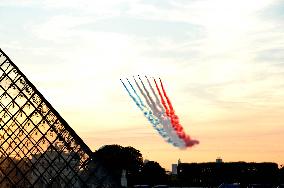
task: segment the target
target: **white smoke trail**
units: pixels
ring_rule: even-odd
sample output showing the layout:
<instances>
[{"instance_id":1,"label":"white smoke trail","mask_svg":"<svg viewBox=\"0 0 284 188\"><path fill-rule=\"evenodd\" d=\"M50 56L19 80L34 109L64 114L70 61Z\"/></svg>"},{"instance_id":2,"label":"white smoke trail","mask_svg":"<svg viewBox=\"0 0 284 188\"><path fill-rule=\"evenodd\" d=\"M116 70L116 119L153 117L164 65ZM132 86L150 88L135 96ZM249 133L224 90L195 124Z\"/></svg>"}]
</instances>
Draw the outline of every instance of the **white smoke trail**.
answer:
<instances>
[{"instance_id":1,"label":"white smoke trail","mask_svg":"<svg viewBox=\"0 0 284 188\"><path fill-rule=\"evenodd\" d=\"M154 114L151 107L152 105L148 99L147 98L143 91L140 87L135 78L133 76L136 85L143 96L145 98L146 102L150 108L150 109L145 105L135 90L131 83L127 78L127 80L133 91L137 97L140 102L139 104L139 108L144 112L145 117L150 121L153 126L164 139L166 141L169 143L172 143L172 139L169 137L167 133L164 129L159 120Z\"/></svg>"},{"instance_id":2,"label":"white smoke trail","mask_svg":"<svg viewBox=\"0 0 284 188\"><path fill-rule=\"evenodd\" d=\"M165 110L161 103L161 102L154 89L149 79L145 76L149 86L154 96L155 96L156 102L151 98L150 93L149 96L152 100L154 106L156 106L156 107L152 109L154 114L160 121L163 126L165 131L166 131L170 138L172 138L174 145L175 145L181 149L186 148L186 146L183 140L179 138L179 137L176 133L176 132L173 128L169 117L166 115ZM158 105L158 109L157 107Z\"/></svg>"}]
</instances>

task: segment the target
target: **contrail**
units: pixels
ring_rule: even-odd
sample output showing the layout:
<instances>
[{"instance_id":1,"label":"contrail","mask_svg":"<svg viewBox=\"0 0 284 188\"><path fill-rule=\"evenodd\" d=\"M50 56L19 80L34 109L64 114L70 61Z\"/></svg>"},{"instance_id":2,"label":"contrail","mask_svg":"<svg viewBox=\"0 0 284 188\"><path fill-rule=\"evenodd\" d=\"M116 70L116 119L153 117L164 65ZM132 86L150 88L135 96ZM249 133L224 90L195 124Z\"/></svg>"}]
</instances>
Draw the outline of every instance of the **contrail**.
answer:
<instances>
[{"instance_id":1,"label":"contrail","mask_svg":"<svg viewBox=\"0 0 284 188\"><path fill-rule=\"evenodd\" d=\"M148 98L145 94L140 86L136 80L134 76L133 77L133 78L137 87L142 95L146 101L146 102L150 108L151 105L150 102Z\"/></svg>"},{"instance_id":2,"label":"contrail","mask_svg":"<svg viewBox=\"0 0 284 188\"><path fill-rule=\"evenodd\" d=\"M155 97L156 101L154 103L156 107L156 105L159 106L154 109L156 110L152 109L155 115L157 116L164 128L164 129L167 133L172 139L173 141L173 145L178 147L182 149L183 148L185 148L185 143L178 137L171 124L170 118L165 114L165 110L160 101L149 79L148 79L146 75L145 77L152 92Z\"/></svg>"},{"instance_id":3,"label":"contrail","mask_svg":"<svg viewBox=\"0 0 284 188\"><path fill-rule=\"evenodd\" d=\"M148 109L145 105L142 105L143 103L141 99L137 93L135 89L131 83L127 78L127 80L130 86L137 97L140 98L139 101L134 97L128 89L124 82L120 79L124 87L125 88L129 95L133 100L139 108L143 113L144 115L153 126L164 139L165 140L170 143L172 143L172 141L169 137L168 135L163 128L161 128L159 120L154 116L152 111ZM142 103L142 104L138 102L141 101Z\"/></svg>"},{"instance_id":4,"label":"contrail","mask_svg":"<svg viewBox=\"0 0 284 188\"><path fill-rule=\"evenodd\" d=\"M126 78L129 84L137 97L140 102L141 105L144 106L145 106L139 95L138 95L136 91L131 83L128 78Z\"/></svg>"},{"instance_id":5,"label":"contrail","mask_svg":"<svg viewBox=\"0 0 284 188\"><path fill-rule=\"evenodd\" d=\"M171 127L171 125L169 126L166 119L162 117L162 113L163 114L160 109L157 108L157 104L152 98L143 81L140 77L138 74L139 81L140 80L143 87L143 89L141 89L141 88L137 82L137 85L141 93L146 100L148 105L149 105L150 109L152 110L154 115L158 118L160 122L163 127L164 130L172 140L172 143L174 146L182 148L184 144L183 144L176 140L174 136L170 135L171 133L171 131L169 130ZM146 96L144 92L145 90L146 94ZM148 83L150 83L149 81ZM144 89L144 91L143 90Z\"/></svg>"},{"instance_id":6,"label":"contrail","mask_svg":"<svg viewBox=\"0 0 284 188\"><path fill-rule=\"evenodd\" d=\"M122 80L121 78L120 80L126 90L128 94L133 100L137 106L142 112L143 110L141 106L137 100L130 92L123 81Z\"/></svg>"},{"instance_id":7,"label":"contrail","mask_svg":"<svg viewBox=\"0 0 284 188\"><path fill-rule=\"evenodd\" d=\"M150 80L146 77L148 76L145 76L149 85L152 92L155 97L156 101L156 103L161 110L164 111L164 110L163 106L162 106L160 101L153 87L152 86Z\"/></svg>"},{"instance_id":8,"label":"contrail","mask_svg":"<svg viewBox=\"0 0 284 188\"><path fill-rule=\"evenodd\" d=\"M179 120L178 116L176 115L171 102L169 98L166 93L165 88L164 88L162 80L159 78L162 90L165 97L167 101L168 105L170 109L170 116L171 122L179 137L184 140L187 146L192 146L199 143L200 142L196 140L192 140L189 135L188 135L184 132L183 128L180 123Z\"/></svg>"},{"instance_id":9,"label":"contrail","mask_svg":"<svg viewBox=\"0 0 284 188\"><path fill-rule=\"evenodd\" d=\"M191 139L189 135L186 134L184 130L179 121L179 119L175 112L171 102L165 90L162 80L159 77L160 84L160 88L158 85L154 77L153 80L157 89L155 90L147 76L145 76L147 82L149 86L151 93L149 92L139 74L138 77L141 83L142 87L140 85L137 81L133 75L133 79L139 91L145 100L147 104L144 104L142 99L128 78L127 79L129 85L134 92L130 92L128 88L124 82L120 79L122 83L128 94L143 113L148 120L163 138L167 142L172 144L172 145L181 149L188 147L194 146L194 145L199 143L199 141ZM151 97L154 96L155 100ZM159 95L157 95L156 91L157 91Z\"/></svg>"},{"instance_id":10,"label":"contrail","mask_svg":"<svg viewBox=\"0 0 284 188\"><path fill-rule=\"evenodd\" d=\"M142 86L147 94L144 93L143 89L142 89L137 81L133 75L133 78L137 87L142 95L146 101L146 102L149 107L153 112L156 117L160 120L157 115L154 107L155 105L149 94L149 93L146 88L144 84L139 76L138 74L138 78L140 79ZM165 130L163 125L161 121L160 122L161 127L159 128L163 129L168 136L169 138L169 136Z\"/></svg>"},{"instance_id":11,"label":"contrail","mask_svg":"<svg viewBox=\"0 0 284 188\"><path fill-rule=\"evenodd\" d=\"M169 99L167 95L162 82L160 78L159 79L160 83L164 96L166 99L167 103L169 107L169 117L171 118L171 122L174 128L177 132L180 137L182 138L183 137L182 130L183 132L183 128L179 125L178 118L179 117L175 116L175 113L170 100Z\"/></svg>"},{"instance_id":12,"label":"contrail","mask_svg":"<svg viewBox=\"0 0 284 188\"><path fill-rule=\"evenodd\" d=\"M176 131L176 127L173 121L172 120L171 116L170 111L168 108L163 96L157 83L155 79L153 77L154 82L156 86L156 88L158 92L162 102L162 104L164 107L166 111L167 120L166 125L170 126L172 127L168 129L170 129L172 133L171 135L179 142L181 142L181 139L184 143L184 139L181 138L180 134ZM186 145L184 144L186 143L182 144L182 145Z\"/></svg>"},{"instance_id":13,"label":"contrail","mask_svg":"<svg viewBox=\"0 0 284 188\"><path fill-rule=\"evenodd\" d=\"M157 111L157 109L153 100L151 96L150 95L149 91L146 89L146 87L143 82L139 75L138 76L139 80L140 80L145 92L146 92L146 94L148 98L149 99L151 104L150 103L150 107L154 109L154 111Z\"/></svg>"},{"instance_id":14,"label":"contrail","mask_svg":"<svg viewBox=\"0 0 284 188\"><path fill-rule=\"evenodd\" d=\"M163 105L165 110L166 110L166 115L169 116L170 114L167 106L165 100L164 100L161 92L159 88L155 79L154 78L154 82L156 86L156 88L161 99L162 105Z\"/></svg>"}]
</instances>

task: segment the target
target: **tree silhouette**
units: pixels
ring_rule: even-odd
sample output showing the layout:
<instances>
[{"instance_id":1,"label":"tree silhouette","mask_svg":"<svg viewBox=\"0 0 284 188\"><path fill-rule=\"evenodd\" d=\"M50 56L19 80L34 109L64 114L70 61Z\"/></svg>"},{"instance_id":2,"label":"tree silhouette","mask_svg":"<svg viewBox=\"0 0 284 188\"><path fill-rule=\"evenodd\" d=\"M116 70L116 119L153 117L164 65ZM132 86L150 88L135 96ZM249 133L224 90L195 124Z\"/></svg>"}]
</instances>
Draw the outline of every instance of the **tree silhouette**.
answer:
<instances>
[{"instance_id":1,"label":"tree silhouette","mask_svg":"<svg viewBox=\"0 0 284 188\"><path fill-rule=\"evenodd\" d=\"M129 146L128 147L124 147L119 145L105 145L98 150L94 152L94 156L98 159L103 162L104 166L110 171L112 172L114 177L119 181L121 177L122 170L126 170L127 172L127 177L129 184L133 184L137 178L136 177L139 173L140 172L143 165L143 160L142 155L139 150Z\"/></svg>"},{"instance_id":2,"label":"tree silhouette","mask_svg":"<svg viewBox=\"0 0 284 188\"><path fill-rule=\"evenodd\" d=\"M284 184L284 167L282 164L281 167L279 170L278 177L279 175L279 183Z\"/></svg>"},{"instance_id":3,"label":"tree silhouette","mask_svg":"<svg viewBox=\"0 0 284 188\"><path fill-rule=\"evenodd\" d=\"M159 163L154 161L150 161L145 164L144 165L143 170L142 168L141 174L143 181L144 184L152 185L163 184L167 184L167 178L168 180L165 169L161 167Z\"/></svg>"}]
</instances>

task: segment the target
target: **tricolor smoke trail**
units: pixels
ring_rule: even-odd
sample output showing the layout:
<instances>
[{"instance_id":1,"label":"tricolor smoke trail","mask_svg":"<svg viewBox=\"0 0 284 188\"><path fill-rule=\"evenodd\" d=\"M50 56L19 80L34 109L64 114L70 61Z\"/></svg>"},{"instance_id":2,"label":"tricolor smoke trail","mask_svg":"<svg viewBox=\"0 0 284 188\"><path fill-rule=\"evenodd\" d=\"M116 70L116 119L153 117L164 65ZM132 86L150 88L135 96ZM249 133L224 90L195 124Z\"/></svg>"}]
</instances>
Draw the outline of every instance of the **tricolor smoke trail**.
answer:
<instances>
[{"instance_id":1,"label":"tricolor smoke trail","mask_svg":"<svg viewBox=\"0 0 284 188\"><path fill-rule=\"evenodd\" d=\"M144 83L142 78L138 74L138 79L140 80L140 84L138 83L136 78L133 75L133 79L137 88L140 93L139 95L134 86L127 77L128 86L124 83L122 79L120 79L125 89L130 97L134 101L138 108L142 111L144 115L152 125L154 129L156 129L161 136L162 136L164 140L176 147L183 149L187 147L190 147L194 145L199 143L199 141L191 139L189 135L186 134L184 130L179 121L179 119L175 112L172 104L165 90L162 80L159 77L159 85L156 80L157 79L152 78L152 82L154 83L156 87L152 87L151 80L145 76L147 82L150 89L150 92ZM132 92L127 88L130 86ZM146 105L143 101L143 98L146 102ZM151 97L154 96L155 100Z\"/></svg>"},{"instance_id":2,"label":"tricolor smoke trail","mask_svg":"<svg viewBox=\"0 0 284 188\"><path fill-rule=\"evenodd\" d=\"M174 130L172 126L170 118L165 114L165 111L160 101L158 96L157 96L156 92L153 87L150 81L146 75L145 77L152 92L156 100L156 104L158 107L158 113L157 111L158 117L159 119L164 126L165 131L168 133L169 137L171 137L175 145L180 148L185 148L185 144L178 136Z\"/></svg>"},{"instance_id":3,"label":"tricolor smoke trail","mask_svg":"<svg viewBox=\"0 0 284 188\"><path fill-rule=\"evenodd\" d=\"M135 103L138 108L142 111L144 115L151 124L152 124L153 128L157 130L157 131L163 138L166 142L172 143L171 137L170 139L167 134L163 128L163 127L160 123L158 119L154 116L152 111L146 106L143 104L142 100L137 93L135 89L131 83L127 78L127 80L129 84L132 89L132 90L136 96L136 97L131 93L125 84L122 80L121 78L120 80L126 90L128 94L132 99Z\"/></svg>"}]
</instances>

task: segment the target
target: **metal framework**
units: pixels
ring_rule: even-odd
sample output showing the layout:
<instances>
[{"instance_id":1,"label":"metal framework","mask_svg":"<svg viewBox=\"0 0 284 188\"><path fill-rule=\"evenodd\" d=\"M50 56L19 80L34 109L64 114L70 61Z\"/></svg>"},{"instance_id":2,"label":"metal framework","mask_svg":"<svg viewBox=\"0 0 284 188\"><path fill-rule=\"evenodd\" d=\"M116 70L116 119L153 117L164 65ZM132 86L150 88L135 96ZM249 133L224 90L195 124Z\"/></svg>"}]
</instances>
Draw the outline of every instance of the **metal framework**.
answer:
<instances>
[{"instance_id":1,"label":"metal framework","mask_svg":"<svg viewBox=\"0 0 284 188\"><path fill-rule=\"evenodd\" d=\"M89 148L67 123L35 87L0 48L0 187L77 187L95 187L109 184L111 178L98 161L95 162L92 151Z\"/></svg>"}]
</instances>

